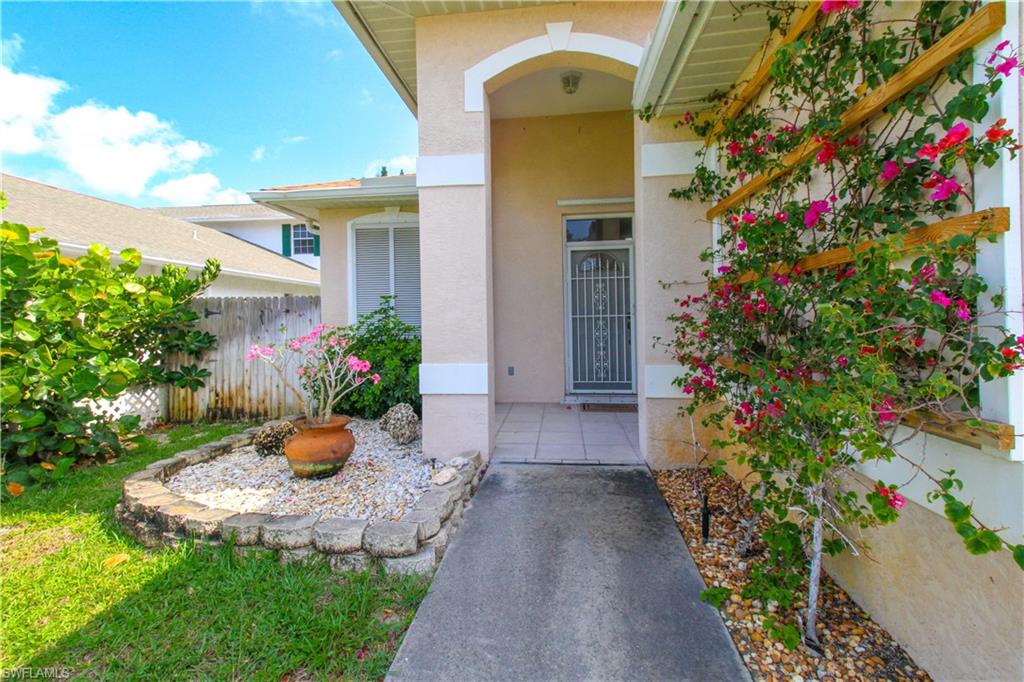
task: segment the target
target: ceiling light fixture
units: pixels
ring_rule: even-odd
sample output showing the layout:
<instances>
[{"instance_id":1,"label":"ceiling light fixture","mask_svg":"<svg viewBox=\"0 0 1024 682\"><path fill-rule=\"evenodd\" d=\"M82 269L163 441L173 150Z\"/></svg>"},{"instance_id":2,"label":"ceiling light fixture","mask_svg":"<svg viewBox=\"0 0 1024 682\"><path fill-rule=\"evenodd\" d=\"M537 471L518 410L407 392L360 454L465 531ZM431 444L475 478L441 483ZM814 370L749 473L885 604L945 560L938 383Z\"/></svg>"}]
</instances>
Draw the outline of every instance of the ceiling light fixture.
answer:
<instances>
[{"instance_id":1,"label":"ceiling light fixture","mask_svg":"<svg viewBox=\"0 0 1024 682\"><path fill-rule=\"evenodd\" d=\"M575 93L578 89L582 74L578 71L569 71L561 74L561 80L562 88L565 93L570 95Z\"/></svg>"}]
</instances>

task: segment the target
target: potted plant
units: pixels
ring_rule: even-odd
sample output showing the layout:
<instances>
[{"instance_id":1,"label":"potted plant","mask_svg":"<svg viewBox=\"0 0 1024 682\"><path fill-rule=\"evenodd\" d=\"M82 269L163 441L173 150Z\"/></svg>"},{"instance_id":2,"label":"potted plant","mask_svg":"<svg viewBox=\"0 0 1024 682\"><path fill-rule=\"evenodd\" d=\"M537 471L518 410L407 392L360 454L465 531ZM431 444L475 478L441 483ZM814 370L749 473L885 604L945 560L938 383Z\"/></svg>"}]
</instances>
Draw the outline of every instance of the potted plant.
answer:
<instances>
[{"instance_id":1,"label":"potted plant","mask_svg":"<svg viewBox=\"0 0 1024 682\"><path fill-rule=\"evenodd\" d=\"M260 360L270 364L304 407L305 418L294 423L298 431L285 442L285 455L294 474L301 478L316 478L328 476L340 470L355 448L355 437L348 428L351 417L334 414L333 407L343 397L369 380L376 385L380 380L378 373L370 374L371 364L346 351L348 341L339 328L321 323L307 334L276 345L253 345L247 355L247 361ZM286 371L293 361L299 363L296 372L301 390L297 389Z\"/></svg>"}]
</instances>

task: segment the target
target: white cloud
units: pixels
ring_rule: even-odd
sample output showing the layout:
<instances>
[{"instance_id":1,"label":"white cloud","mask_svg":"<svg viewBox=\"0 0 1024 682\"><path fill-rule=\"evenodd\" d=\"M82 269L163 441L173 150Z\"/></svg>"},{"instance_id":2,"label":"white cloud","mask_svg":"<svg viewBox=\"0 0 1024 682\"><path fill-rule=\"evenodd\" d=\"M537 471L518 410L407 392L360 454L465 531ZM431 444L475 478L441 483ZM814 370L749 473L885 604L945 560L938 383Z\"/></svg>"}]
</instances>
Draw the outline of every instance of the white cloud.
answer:
<instances>
[{"instance_id":1,"label":"white cloud","mask_svg":"<svg viewBox=\"0 0 1024 682\"><path fill-rule=\"evenodd\" d=\"M266 8L282 9L288 14L301 20L320 27L340 25L340 16L331 3L320 0L253 0L250 4L252 11L257 14L262 14Z\"/></svg>"},{"instance_id":2,"label":"white cloud","mask_svg":"<svg viewBox=\"0 0 1024 682\"><path fill-rule=\"evenodd\" d=\"M326 54L326 58L330 61L339 61L344 55L344 51L338 48L329 50Z\"/></svg>"},{"instance_id":3,"label":"white cloud","mask_svg":"<svg viewBox=\"0 0 1024 682\"><path fill-rule=\"evenodd\" d=\"M293 136L286 136L282 138L282 143L287 144L294 144L303 142L308 140L308 136L302 135L297 135Z\"/></svg>"},{"instance_id":4,"label":"white cloud","mask_svg":"<svg viewBox=\"0 0 1024 682\"><path fill-rule=\"evenodd\" d=\"M135 198L142 196L155 180L172 175L184 175L153 187L152 195L171 201L233 203L250 201L245 194L230 188L221 188L219 179L212 173L192 173L196 163L214 153L208 144L184 137L170 123L147 111L130 111L122 106L116 108L92 101L61 110L54 105L56 96L69 88L67 83L57 79L14 71L0 64L0 152L10 156L36 154L59 161L61 174L71 173L82 185L101 194ZM20 49L21 39L16 35L11 40L15 52ZM9 40L5 40L3 48L7 54ZM266 149L258 147L261 159Z\"/></svg>"},{"instance_id":5,"label":"white cloud","mask_svg":"<svg viewBox=\"0 0 1024 682\"><path fill-rule=\"evenodd\" d=\"M175 205L229 204L246 203L252 203L245 193L233 188L221 188L220 180L213 173L195 173L159 184L150 191L151 195Z\"/></svg>"},{"instance_id":6,"label":"white cloud","mask_svg":"<svg viewBox=\"0 0 1024 682\"><path fill-rule=\"evenodd\" d=\"M0 40L0 60L5 65L12 66L19 58L23 50L23 39L19 34L15 33L9 38Z\"/></svg>"},{"instance_id":7,"label":"white cloud","mask_svg":"<svg viewBox=\"0 0 1024 682\"><path fill-rule=\"evenodd\" d=\"M359 102L360 106L368 106L374 103L374 98L372 94L366 87L361 89Z\"/></svg>"},{"instance_id":8,"label":"white cloud","mask_svg":"<svg viewBox=\"0 0 1024 682\"><path fill-rule=\"evenodd\" d=\"M55 96L67 88L67 84L57 79L20 73L15 73L5 66L0 65L0 93L4 93L0 100L0 153L25 154L39 151L43 145L43 135L47 126Z\"/></svg>"},{"instance_id":9,"label":"white cloud","mask_svg":"<svg viewBox=\"0 0 1024 682\"><path fill-rule=\"evenodd\" d=\"M162 173L188 171L200 159L213 153L209 146L198 141L185 139L167 123L148 111L130 112L125 107L111 108L91 102L80 106L70 108L52 117L50 121L50 139L48 143L56 157L91 187L102 192L138 197L153 178Z\"/></svg>"},{"instance_id":10,"label":"white cloud","mask_svg":"<svg viewBox=\"0 0 1024 682\"><path fill-rule=\"evenodd\" d=\"M409 155L399 155L391 158L387 160L377 159L369 163L364 171L364 177L373 177L378 174L382 166L386 166L389 175L398 175L402 172L407 173L415 173L416 167L416 157Z\"/></svg>"},{"instance_id":11,"label":"white cloud","mask_svg":"<svg viewBox=\"0 0 1024 682\"><path fill-rule=\"evenodd\" d=\"M264 159L266 152L266 148L263 144L253 149L250 155L250 161L254 162L258 162Z\"/></svg>"}]
</instances>

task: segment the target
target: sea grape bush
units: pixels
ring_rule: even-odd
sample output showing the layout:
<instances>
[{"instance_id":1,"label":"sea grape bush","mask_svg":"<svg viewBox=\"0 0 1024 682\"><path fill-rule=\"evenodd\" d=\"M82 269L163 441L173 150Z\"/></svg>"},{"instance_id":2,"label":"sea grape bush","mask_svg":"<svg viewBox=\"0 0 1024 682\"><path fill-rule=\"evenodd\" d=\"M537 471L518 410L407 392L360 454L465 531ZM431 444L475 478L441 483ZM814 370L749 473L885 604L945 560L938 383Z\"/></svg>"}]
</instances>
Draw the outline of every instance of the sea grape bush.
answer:
<instances>
[{"instance_id":1,"label":"sea grape bush","mask_svg":"<svg viewBox=\"0 0 1024 682\"><path fill-rule=\"evenodd\" d=\"M357 415L370 419L379 418L393 406L403 403L411 404L416 411L420 412L421 398L419 391L419 365L422 359L419 329L398 318L393 297L382 296L380 305L374 310L360 315L356 323L345 328L345 336L349 340L351 352L371 362L382 378L381 383L367 386L362 390L348 394L335 405L335 411L345 414Z\"/></svg>"},{"instance_id":2,"label":"sea grape bush","mask_svg":"<svg viewBox=\"0 0 1024 682\"><path fill-rule=\"evenodd\" d=\"M142 255L135 248L121 251L116 262L108 248L94 243L85 255L73 259L62 254L57 242L35 228L4 221L0 230L0 402L2 406L2 464L4 494L20 495L29 484L63 478L77 460L115 454L121 450L121 438L138 426L137 416L113 421L90 411L86 402L113 398L133 385L169 383L193 389L201 386L207 370L169 362L173 353L193 358L214 345L216 338L195 328L199 316L188 306L219 274L219 264L211 260L193 277L185 267L166 266L156 275L138 275ZM0 209L7 205L0 194Z\"/></svg>"},{"instance_id":3,"label":"sea grape bush","mask_svg":"<svg viewBox=\"0 0 1024 682\"><path fill-rule=\"evenodd\" d=\"M903 247L908 231L942 219L991 207L974 205L974 172L1016 155L1021 146L1004 120L982 126L992 97L1021 71L1017 50L1006 41L989 54L974 56L968 49L937 76L890 104L881 116L853 130L840 130L841 115L868 91L877 88L975 12L978 3L925 2L909 20L879 20L879 2L822 2L815 28L782 49L772 64L768 96L724 124L689 185L673 191L675 197L714 204L755 176L781 168L783 156L808 144L817 144L815 153L722 216L722 237L701 256L709 264L707 292L680 298L670 350L688 371L679 387L721 432L719 446L738 447L756 477L753 512L770 522L763 554L754 562L743 596L777 602L790 618L770 613L770 633L793 647L801 640L818 648L817 601L822 555L860 549L859 529L895 521L906 502L899 481L875 481L862 486L861 465L900 459L934 484L933 500L940 501L969 553L1009 550L1024 569L1024 545L1013 545L975 516L954 471L931 471L900 447L918 434L922 421L959 422L980 428L979 384L1010 375L1024 367L1024 339L1000 326L1004 301L973 267L979 234L966 235L916 248L909 257ZM805 256L874 240L849 263L805 271L796 263ZM678 123L708 136L718 117L686 116ZM786 9L771 9L773 25L786 27ZM971 78L976 56L985 78Z\"/></svg>"}]
</instances>

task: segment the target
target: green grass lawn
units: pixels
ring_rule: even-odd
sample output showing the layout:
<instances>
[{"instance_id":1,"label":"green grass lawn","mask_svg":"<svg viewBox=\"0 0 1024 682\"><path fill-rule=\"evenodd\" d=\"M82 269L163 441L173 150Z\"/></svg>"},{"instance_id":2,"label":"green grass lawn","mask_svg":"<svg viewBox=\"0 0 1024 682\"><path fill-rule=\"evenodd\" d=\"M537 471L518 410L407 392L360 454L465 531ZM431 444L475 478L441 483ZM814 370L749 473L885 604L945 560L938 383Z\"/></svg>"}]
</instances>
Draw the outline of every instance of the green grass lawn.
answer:
<instances>
[{"instance_id":1,"label":"green grass lawn","mask_svg":"<svg viewBox=\"0 0 1024 682\"><path fill-rule=\"evenodd\" d=\"M106 679L254 679L379 678L385 674L401 636L429 585L423 578L386 576L379 572L333 573L323 566L279 565L270 553L238 559L227 549L209 550L187 547L149 552L117 528L112 519L124 477L154 461L241 430L250 424L180 426L165 432L166 443L147 438L116 463L83 469L53 487L32 489L3 506L0 529L0 669L62 666L77 676ZM104 560L123 552L129 559L107 567Z\"/></svg>"}]
</instances>

